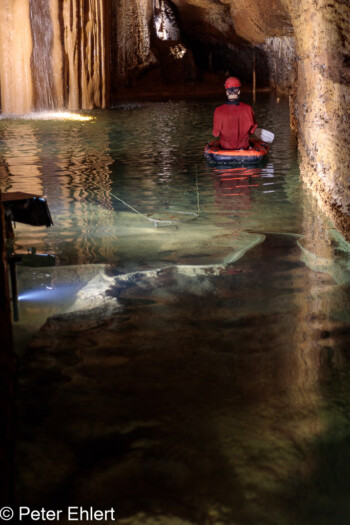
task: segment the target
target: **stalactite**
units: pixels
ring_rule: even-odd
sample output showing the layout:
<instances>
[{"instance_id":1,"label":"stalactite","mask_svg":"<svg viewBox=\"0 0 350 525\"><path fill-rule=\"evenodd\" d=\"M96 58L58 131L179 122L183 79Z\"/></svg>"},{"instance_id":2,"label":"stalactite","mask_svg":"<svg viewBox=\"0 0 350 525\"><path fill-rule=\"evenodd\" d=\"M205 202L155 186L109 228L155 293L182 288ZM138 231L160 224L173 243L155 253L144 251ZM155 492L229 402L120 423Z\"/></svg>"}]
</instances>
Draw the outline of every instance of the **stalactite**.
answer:
<instances>
[{"instance_id":1,"label":"stalactite","mask_svg":"<svg viewBox=\"0 0 350 525\"><path fill-rule=\"evenodd\" d=\"M54 82L53 71L54 65L51 58L51 52L53 45L53 29L49 3L45 0L29 0L29 8L31 29L33 44L31 59L31 72L33 79L33 105L35 110L49 109L53 109L57 107L56 92L56 87Z\"/></svg>"},{"instance_id":2,"label":"stalactite","mask_svg":"<svg viewBox=\"0 0 350 525\"><path fill-rule=\"evenodd\" d=\"M78 32L79 28L77 23L78 17L78 5L76 1L72 0L65 0L63 6L63 30L64 32L63 41L65 61L64 65L65 69L65 87L67 98L67 107L70 109L76 109L80 107L79 72L79 63L80 55L78 47Z\"/></svg>"},{"instance_id":3,"label":"stalactite","mask_svg":"<svg viewBox=\"0 0 350 525\"><path fill-rule=\"evenodd\" d=\"M63 36L65 61L64 66L64 73L67 103L68 109L90 109L96 107L107 107L108 62L109 34L107 21L108 5L107 0L64 0L63 9Z\"/></svg>"},{"instance_id":4,"label":"stalactite","mask_svg":"<svg viewBox=\"0 0 350 525\"><path fill-rule=\"evenodd\" d=\"M105 75L104 50L104 37L103 0L90 1L90 5L88 10L81 5L81 22L83 22L81 29L81 39L80 43L82 56L81 80L82 88L82 108L101 107L105 107L106 103L106 91L104 88L103 79Z\"/></svg>"},{"instance_id":5,"label":"stalactite","mask_svg":"<svg viewBox=\"0 0 350 525\"><path fill-rule=\"evenodd\" d=\"M90 109L96 107L106 107L108 100L109 66L109 0L15 0L2 0L0 7L1 32L0 37L0 75L2 111L6 113L26 113L34 110L71 109Z\"/></svg>"},{"instance_id":6,"label":"stalactite","mask_svg":"<svg viewBox=\"0 0 350 525\"><path fill-rule=\"evenodd\" d=\"M29 14L29 4L28 0L17 0L14 2L11 0L1 0L0 5L0 23L1 27L0 36L0 72L1 94L1 105L3 113L10 113L19 114L31 111L33 107L33 91L31 69L32 39Z\"/></svg>"},{"instance_id":7,"label":"stalactite","mask_svg":"<svg viewBox=\"0 0 350 525\"><path fill-rule=\"evenodd\" d=\"M293 37L284 36L282 37L275 37L267 38L263 44L258 46L266 57L267 65L269 72L269 76L270 84L274 86L279 92L284 92L288 95L296 81L295 74L295 64L296 60L295 41Z\"/></svg>"},{"instance_id":8,"label":"stalactite","mask_svg":"<svg viewBox=\"0 0 350 525\"><path fill-rule=\"evenodd\" d=\"M128 83L130 72L143 64L147 63L150 52L150 39L149 24L153 11L153 0L120 0L117 9L117 36L118 40L117 55L117 74L119 79L124 83Z\"/></svg>"},{"instance_id":9,"label":"stalactite","mask_svg":"<svg viewBox=\"0 0 350 525\"><path fill-rule=\"evenodd\" d=\"M61 19L61 10L60 8L61 0L50 0L49 4L50 8L50 15L52 27L53 42L51 52L52 67L53 83L55 87L56 104L55 108L58 109L65 107L63 94L64 90L63 63L62 34L60 21Z\"/></svg>"}]
</instances>

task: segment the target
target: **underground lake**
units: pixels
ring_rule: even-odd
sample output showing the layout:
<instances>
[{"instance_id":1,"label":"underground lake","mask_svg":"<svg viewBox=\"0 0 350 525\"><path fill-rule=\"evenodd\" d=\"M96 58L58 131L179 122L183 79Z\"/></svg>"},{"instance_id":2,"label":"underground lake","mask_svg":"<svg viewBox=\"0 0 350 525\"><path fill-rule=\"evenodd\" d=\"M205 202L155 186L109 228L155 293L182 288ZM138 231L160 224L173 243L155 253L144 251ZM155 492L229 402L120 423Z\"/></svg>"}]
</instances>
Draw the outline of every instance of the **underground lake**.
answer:
<instances>
[{"instance_id":1,"label":"underground lake","mask_svg":"<svg viewBox=\"0 0 350 525\"><path fill-rule=\"evenodd\" d=\"M350 521L349 491L350 475L350 307L350 247L300 180L296 137L290 129L288 98L260 92L253 107L259 124L276 135L265 163L255 167L210 167L202 154L211 135L213 112L222 99L182 100L117 104L113 109L84 111L72 114L34 113L21 118L0 116L1 190L45 194L54 224L50 228L15 225L15 246L17 253L53 254L55 266L17 264L19 319L13 326L15 350L19 358L16 401L15 504L65 510L70 504L99 509L115 508L120 524L208 525L213 524L344 524ZM252 105L251 94L243 93L242 100Z\"/></svg>"}]
</instances>

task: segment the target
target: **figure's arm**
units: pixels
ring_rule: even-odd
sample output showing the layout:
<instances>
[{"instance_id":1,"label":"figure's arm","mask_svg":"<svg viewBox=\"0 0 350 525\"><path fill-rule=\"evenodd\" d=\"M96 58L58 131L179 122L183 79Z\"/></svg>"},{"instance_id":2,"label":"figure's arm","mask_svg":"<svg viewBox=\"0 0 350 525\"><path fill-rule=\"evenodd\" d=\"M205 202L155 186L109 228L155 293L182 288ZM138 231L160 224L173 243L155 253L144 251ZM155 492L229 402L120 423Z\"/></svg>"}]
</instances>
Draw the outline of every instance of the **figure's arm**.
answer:
<instances>
[{"instance_id":1,"label":"figure's arm","mask_svg":"<svg viewBox=\"0 0 350 525\"><path fill-rule=\"evenodd\" d=\"M256 121L256 118L253 110L251 108L251 117L252 121L250 130L249 131L250 134L254 134L255 130L257 129L258 125Z\"/></svg>"},{"instance_id":2,"label":"figure's arm","mask_svg":"<svg viewBox=\"0 0 350 525\"><path fill-rule=\"evenodd\" d=\"M212 133L214 137L218 137L220 136L221 126L221 119L217 110L217 108L214 113L213 125L213 129Z\"/></svg>"}]
</instances>

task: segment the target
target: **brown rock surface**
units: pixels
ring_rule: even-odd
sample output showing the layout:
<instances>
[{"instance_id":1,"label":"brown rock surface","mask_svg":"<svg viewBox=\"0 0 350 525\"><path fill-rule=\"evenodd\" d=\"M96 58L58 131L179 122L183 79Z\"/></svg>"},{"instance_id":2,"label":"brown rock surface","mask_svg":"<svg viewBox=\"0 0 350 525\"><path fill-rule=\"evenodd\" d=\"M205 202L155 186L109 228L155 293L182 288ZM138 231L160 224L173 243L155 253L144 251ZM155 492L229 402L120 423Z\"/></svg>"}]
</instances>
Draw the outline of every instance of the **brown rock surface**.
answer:
<instances>
[{"instance_id":1,"label":"brown rock surface","mask_svg":"<svg viewBox=\"0 0 350 525\"><path fill-rule=\"evenodd\" d=\"M350 7L348 3L340 1L324 1L312 2L305 0L301 2L291 1L289 7L294 26L298 59L297 109L296 114L298 124L299 146L302 158L301 171L307 185L313 190L322 206L330 215L347 239L350 240L350 191L349 178L350 164L348 143L349 121L350 87L349 83L350 77L349 57L350 47Z\"/></svg>"},{"instance_id":2,"label":"brown rock surface","mask_svg":"<svg viewBox=\"0 0 350 525\"><path fill-rule=\"evenodd\" d=\"M227 45L229 43L237 43L240 39L237 34L231 15L229 2L218 2L215 0L173 0L173 4L178 8L179 17L181 22L181 27L185 32L195 35L198 40L213 44L220 43Z\"/></svg>"},{"instance_id":3,"label":"brown rock surface","mask_svg":"<svg viewBox=\"0 0 350 525\"><path fill-rule=\"evenodd\" d=\"M266 37L281 36L292 34L293 30L288 12L279 0L264 1L240 0L223 0L219 1L213 0L173 0L174 4L178 7L184 31L191 31L198 30L197 38L207 41L209 37L213 41L235 42L242 40L256 44L264 42Z\"/></svg>"},{"instance_id":4,"label":"brown rock surface","mask_svg":"<svg viewBox=\"0 0 350 525\"><path fill-rule=\"evenodd\" d=\"M243 38L253 43L263 43L267 37L292 35L293 31L292 25L287 11L280 0L263 0L259 1L251 0L230 0L231 14L237 34Z\"/></svg>"}]
</instances>

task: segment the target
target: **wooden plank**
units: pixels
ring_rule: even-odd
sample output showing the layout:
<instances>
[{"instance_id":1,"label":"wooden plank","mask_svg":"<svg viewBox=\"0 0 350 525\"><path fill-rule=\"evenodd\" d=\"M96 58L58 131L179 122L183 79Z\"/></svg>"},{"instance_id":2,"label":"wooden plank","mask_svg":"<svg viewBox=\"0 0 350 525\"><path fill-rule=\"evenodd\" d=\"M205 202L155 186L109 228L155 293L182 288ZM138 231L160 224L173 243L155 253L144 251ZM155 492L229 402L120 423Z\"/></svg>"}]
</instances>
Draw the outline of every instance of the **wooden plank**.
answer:
<instances>
[{"instance_id":1,"label":"wooden plank","mask_svg":"<svg viewBox=\"0 0 350 525\"><path fill-rule=\"evenodd\" d=\"M8 192L6 193L2 193L2 202L6 202L20 200L25 200L33 198L39 198L43 196L38 195L21 192Z\"/></svg>"},{"instance_id":2,"label":"wooden plank","mask_svg":"<svg viewBox=\"0 0 350 525\"><path fill-rule=\"evenodd\" d=\"M0 353L0 426L1 430L0 435L0 506L11 504L12 488L13 456L13 427L14 405L15 361L15 357L13 351L13 346L11 312L7 258L6 247L6 231L4 211L1 200L2 196L0 190L0 332L1 336Z\"/></svg>"}]
</instances>

